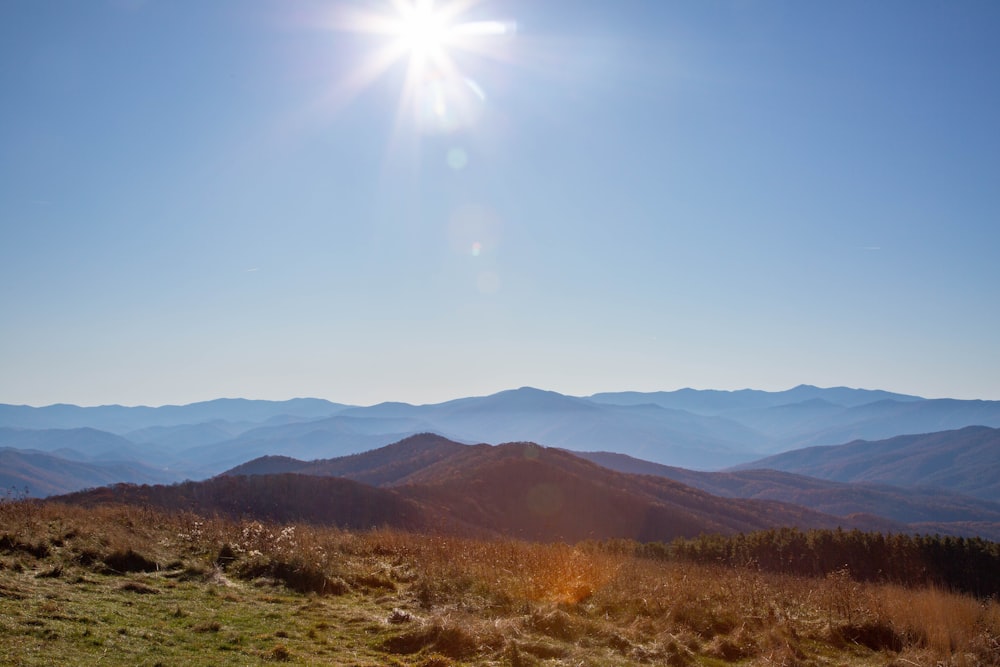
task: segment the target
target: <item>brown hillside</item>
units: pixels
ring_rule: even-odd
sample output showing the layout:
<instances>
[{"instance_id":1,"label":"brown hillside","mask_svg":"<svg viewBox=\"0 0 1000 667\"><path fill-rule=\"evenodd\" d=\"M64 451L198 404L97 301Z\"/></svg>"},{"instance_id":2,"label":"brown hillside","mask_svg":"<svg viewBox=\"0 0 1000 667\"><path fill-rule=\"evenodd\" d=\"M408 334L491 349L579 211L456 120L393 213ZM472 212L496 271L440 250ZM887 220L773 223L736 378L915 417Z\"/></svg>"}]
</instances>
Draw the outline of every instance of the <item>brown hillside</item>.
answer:
<instances>
[{"instance_id":1,"label":"brown hillside","mask_svg":"<svg viewBox=\"0 0 1000 667\"><path fill-rule=\"evenodd\" d=\"M605 469L562 450L541 447L531 443L513 443L493 447L485 445L471 446L410 476L399 492L433 509L436 516L446 517L452 524L474 526L487 531L539 540L560 539L570 541L624 537L642 540L663 540L709 532L730 533L779 526L836 527L850 522L785 503L726 499L659 477L622 474Z\"/></svg>"},{"instance_id":2,"label":"brown hillside","mask_svg":"<svg viewBox=\"0 0 1000 667\"><path fill-rule=\"evenodd\" d=\"M295 473L247 476L228 474L211 480L170 486L118 486L70 496L64 500L86 503L116 501L246 517L359 527L383 525L467 535L503 535L543 541L621 538L658 541L713 532L726 534L780 526L808 528L861 527L858 523L778 502L721 498L665 478L618 473L599 466L563 450L546 448L530 443L467 446L425 434L364 454L301 465ZM334 472L382 484L382 488L330 475ZM280 460L281 468L291 465L288 460Z\"/></svg>"},{"instance_id":3,"label":"brown hillside","mask_svg":"<svg viewBox=\"0 0 1000 667\"><path fill-rule=\"evenodd\" d=\"M222 474L231 476L246 475L261 475L290 472L316 476L326 476L343 477L375 486L384 486L403 482L410 475L464 450L468 447L433 433L424 433L411 436L392 444L365 452L336 458L307 461L281 456L264 456L240 465Z\"/></svg>"},{"instance_id":4,"label":"brown hillside","mask_svg":"<svg viewBox=\"0 0 1000 667\"><path fill-rule=\"evenodd\" d=\"M79 492L59 497L59 501L88 506L112 503L158 507L173 510L187 510L206 515L216 514L236 519L249 518L282 522L301 522L355 529L389 526L411 530L421 530L427 526L424 513L420 508L394 491L377 488L345 479L284 473L272 475L248 476L222 476L200 482L188 482L167 486L122 484Z\"/></svg>"}]
</instances>

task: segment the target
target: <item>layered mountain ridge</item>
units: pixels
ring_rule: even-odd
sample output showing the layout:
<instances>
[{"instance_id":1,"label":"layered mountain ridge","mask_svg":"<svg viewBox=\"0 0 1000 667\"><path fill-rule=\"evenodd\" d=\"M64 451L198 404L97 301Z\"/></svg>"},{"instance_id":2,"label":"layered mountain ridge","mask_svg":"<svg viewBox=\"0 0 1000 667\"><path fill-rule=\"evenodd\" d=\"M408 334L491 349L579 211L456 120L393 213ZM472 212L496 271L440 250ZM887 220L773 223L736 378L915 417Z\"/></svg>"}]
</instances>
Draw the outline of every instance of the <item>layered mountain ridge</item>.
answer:
<instances>
[{"instance_id":1,"label":"layered mountain ridge","mask_svg":"<svg viewBox=\"0 0 1000 667\"><path fill-rule=\"evenodd\" d=\"M934 533L993 535L998 498L996 427L1000 425L1000 402L923 398L881 391L801 385L785 392L685 390L647 393L626 392L577 397L527 387L428 405L384 403L363 408L308 398L274 402L231 399L157 408L0 405L0 448L7 448L0 482L17 493L44 496L116 482L146 484L205 479L262 457L273 472L352 477L368 485L383 486L454 454L453 448L476 443L532 442L569 451L619 472L638 472L674 479L716 495L791 502L832 515L877 515ZM432 432L451 443L425 449L419 461L384 448L415 434ZM918 453L904 446L878 444L896 438L918 438L924 448ZM376 450L386 465L368 467L366 453ZM979 434L981 442L970 449L970 434ZM768 473L735 468L779 468ZM880 452L880 460L865 458L865 452ZM839 435L845 439L815 446Z\"/></svg>"},{"instance_id":2,"label":"layered mountain ridge","mask_svg":"<svg viewBox=\"0 0 1000 667\"><path fill-rule=\"evenodd\" d=\"M330 461L306 462L297 471L288 471L291 459L261 458L207 481L165 486L121 485L55 498L73 503L125 502L210 513L217 512L240 517L330 523L354 528L384 525L410 529L431 527L450 534L515 537L543 541L625 538L654 542L709 532L728 534L772 527L904 529L889 522L863 518L836 517L778 501L725 499L665 478L615 472L565 451L524 442L495 445L462 445L432 434L421 434L370 452ZM338 476L314 474L324 469L342 474ZM359 526L359 514L370 522L368 526ZM381 480L377 486L358 479Z\"/></svg>"}]
</instances>

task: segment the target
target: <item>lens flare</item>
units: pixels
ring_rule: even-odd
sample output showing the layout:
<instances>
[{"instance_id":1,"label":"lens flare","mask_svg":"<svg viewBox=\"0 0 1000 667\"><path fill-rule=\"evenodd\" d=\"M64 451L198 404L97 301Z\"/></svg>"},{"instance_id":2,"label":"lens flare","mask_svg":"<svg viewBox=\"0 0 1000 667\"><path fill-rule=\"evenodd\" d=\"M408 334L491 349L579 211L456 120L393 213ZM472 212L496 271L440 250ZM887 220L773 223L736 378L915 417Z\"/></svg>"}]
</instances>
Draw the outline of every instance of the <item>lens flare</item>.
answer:
<instances>
[{"instance_id":1,"label":"lens flare","mask_svg":"<svg viewBox=\"0 0 1000 667\"><path fill-rule=\"evenodd\" d=\"M413 57L423 58L429 55L436 55L446 47L452 31L443 14L435 11L432 2L424 2L409 6L403 5L398 7L400 16L396 31L404 47L409 50Z\"/></svg>"},{"instance_id":2,"label":"lens flare","mask_svg":"<svg viewBox=\"0 0 1000 667\"><path fill-rule=\"evenodd\" d=\"M446 156L446 162L448 166L455 170L462 170L468 165L468 155L465 150L460 147L454 147L449 149Z\"/></svg>"},{"instance_id":3,"label":"lens flare","mask_svg":"<svg viewBox=\"0 0 1000 667\"><path fill-rule=\"evenodd\" d=\"M351 13L341 13L334 23L339 30L377 37L379 46L361 60L345 85L356 92L375 81L399 63L406 63L406 74L397 111L397 131L408 114L418 130L431 133L449 133L475 126L480 119L486 96L480 84L458 64L456 57L459 53L502 59L503 41L516 32L516 24L510 21L488 20L466 20L466 15L482 0L454 0L439 4L431 0L393 0L380 11L355 10Z\"/></svg>"}]
</instances>

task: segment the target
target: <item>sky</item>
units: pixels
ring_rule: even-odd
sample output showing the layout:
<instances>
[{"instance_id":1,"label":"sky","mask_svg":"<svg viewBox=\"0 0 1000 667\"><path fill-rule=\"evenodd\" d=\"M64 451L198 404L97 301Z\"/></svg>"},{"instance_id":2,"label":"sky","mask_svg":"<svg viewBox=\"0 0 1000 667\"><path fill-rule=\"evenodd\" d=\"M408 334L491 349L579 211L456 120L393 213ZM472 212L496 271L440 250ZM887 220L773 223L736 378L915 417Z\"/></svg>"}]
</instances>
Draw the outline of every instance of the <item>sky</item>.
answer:
<instances>
[{"instance_id":1,"label":"sky","mask_svg":"<svg viewBox=\"0 0 1000 667\"><path fill-rule=\"evenodd\" d=\"M361 406L386 401L430 403L528 385L574 395L623 390L786 389L801 383L883 389L931 397L1000 399L1000 2L907 0L817 2L721 0L491 0L438 3L280 0L6 0L0 7L0 403L177 405L226 396L275 400L308 395Z\"/></svg>"}]
</instances>

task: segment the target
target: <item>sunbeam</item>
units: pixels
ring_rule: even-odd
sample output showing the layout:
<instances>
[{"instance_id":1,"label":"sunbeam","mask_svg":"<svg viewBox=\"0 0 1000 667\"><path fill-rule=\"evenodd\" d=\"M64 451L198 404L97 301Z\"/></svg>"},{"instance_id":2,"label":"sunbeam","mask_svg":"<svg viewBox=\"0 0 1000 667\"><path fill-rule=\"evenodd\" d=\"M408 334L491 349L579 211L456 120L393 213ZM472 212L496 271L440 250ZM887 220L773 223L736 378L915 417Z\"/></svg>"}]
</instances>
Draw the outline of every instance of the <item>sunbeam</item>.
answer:
<instances>
[{"instance_id":1,"label":"sunbeam","mask_svg":"<svg viewBox=\"0 0 1000 667\"><path fill-rule=\"evenodd\" d=\"M371 84L393 67L405 62L406 75L398 102L396 130L407 120L420 131L431 133L450 132L475 126L486 100L486 94L471 72L459 66L457 55L463 53L486 57L499 57L503 39L516 33L516 24L510 21L488 20L465 20L472 8L479 3L475 0L459 0L439 5L432 0L394 0L380 11L364 12L341 17L338 23L340 29L374 37L378 42L351 74L348 85L355 92Z\"/></svg>"}]
</instances>

